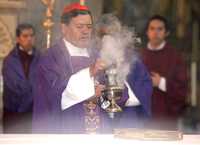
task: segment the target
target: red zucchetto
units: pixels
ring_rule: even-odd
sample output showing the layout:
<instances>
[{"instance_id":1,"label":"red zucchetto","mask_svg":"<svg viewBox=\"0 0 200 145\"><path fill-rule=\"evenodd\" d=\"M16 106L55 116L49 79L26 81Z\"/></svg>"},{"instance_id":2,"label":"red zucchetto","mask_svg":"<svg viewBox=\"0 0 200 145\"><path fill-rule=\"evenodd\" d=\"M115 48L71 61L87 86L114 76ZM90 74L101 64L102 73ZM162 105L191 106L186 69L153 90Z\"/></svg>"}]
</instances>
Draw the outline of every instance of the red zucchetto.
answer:
<instances>
[{"instance_id":1,"label":"red zucchetto","mask_svg":"<svg viewBox=\"0 0 200 145\"><path fill-rule=\"evenodd\" d=\"M74 10L80 10L85 11L89 11L89 8L88 7L84 5L80 5L80 3L72 3L72 4L65 6L62 14L66 14Z\"/></svg>"}]
</instances>

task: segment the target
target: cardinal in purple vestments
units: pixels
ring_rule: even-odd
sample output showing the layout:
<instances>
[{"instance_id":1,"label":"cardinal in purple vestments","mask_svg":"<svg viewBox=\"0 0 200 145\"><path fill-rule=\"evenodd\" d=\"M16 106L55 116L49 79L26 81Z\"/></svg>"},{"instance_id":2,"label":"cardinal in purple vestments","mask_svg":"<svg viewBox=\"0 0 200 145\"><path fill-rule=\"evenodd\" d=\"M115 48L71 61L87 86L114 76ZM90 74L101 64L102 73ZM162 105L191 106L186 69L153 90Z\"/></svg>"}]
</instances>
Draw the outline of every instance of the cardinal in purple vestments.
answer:
<instances>
[{"instance_id":1,"label":"cardinal in purple vestments","mask_svg":"<svg viewBox=\"0 0 200 145\"><path fill-rule=\"evenodd\" d=\"M92 21L90 12L87 7L76 3L65 7L61 20L62 24L62 32L64 37L54 45L48 49L46 53L42 57L38 69L37 78L37 82L34 89L33 132L36 133L110 133L114 127L120 126L127 117L124 115L126 111L121 115L116 124L116 126L112 124L113 120L110 118L105 110L101 108L99 96L101 96L101 92L104 88L103 84L95 84L95 78L104 68L104 63L98 58L98 54L95 49L88 49L88 42L91 35L91 30ZM150 99L152 87L151 81L145 68L141 61L137 61L134 65L133 69L128 78L128 83L135 93L141 105L136 107L137 109L131 109L127 111L131 118L130 124L134 124L134 118L144 114L145 115L149 116L151 113ZM125 93L118 103L123 106L128 98L128 95ZM136 110L139 115L135 115Z\"/></svg>"}]
</instances>

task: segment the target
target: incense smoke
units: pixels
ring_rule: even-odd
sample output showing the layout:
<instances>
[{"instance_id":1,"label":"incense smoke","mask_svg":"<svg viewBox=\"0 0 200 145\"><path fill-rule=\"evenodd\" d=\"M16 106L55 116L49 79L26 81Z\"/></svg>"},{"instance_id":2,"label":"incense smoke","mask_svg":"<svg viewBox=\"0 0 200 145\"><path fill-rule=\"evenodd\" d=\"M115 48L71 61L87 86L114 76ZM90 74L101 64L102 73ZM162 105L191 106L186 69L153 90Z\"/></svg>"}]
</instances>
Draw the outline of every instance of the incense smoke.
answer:
<instances>
[{"instance_id":1,"label":"incense smoke","mask_svg":"<svg viewBox=\"0 0 200 145\"><path fill-rule=\"evenodd\" d=\"M122 25L117 17L112 14L104 14L98 21L95 28L98 35L100 37L101 43L100 55L101 59L105 61L108 67L114 64L116 66L117 76L117 81L118 85L123 86L127 76L129 73L132 65L135 61L136 56L134 53L135 48L135 43L137 40L137 38L134 32L135 31L131 31L126 27L122 26Z\"/></svg>"}]
</instances>

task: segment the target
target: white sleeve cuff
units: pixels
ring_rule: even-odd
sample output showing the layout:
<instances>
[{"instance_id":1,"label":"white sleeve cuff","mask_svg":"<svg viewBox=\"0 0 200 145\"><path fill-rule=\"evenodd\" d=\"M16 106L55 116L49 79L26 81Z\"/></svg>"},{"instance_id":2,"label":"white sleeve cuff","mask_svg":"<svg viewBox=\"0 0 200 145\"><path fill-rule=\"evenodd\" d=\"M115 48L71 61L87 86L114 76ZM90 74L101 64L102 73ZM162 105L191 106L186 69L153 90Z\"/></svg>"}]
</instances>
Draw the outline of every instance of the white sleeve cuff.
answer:
<instances>
[{"instance_id":1,"label":"white sleeve cuff","mask_svg":"<svg viewBox=\"0 0 200 145\"><path fill-rule=\"evenodd\" d=\"M160 82L158 88L163 91L166 92L167 91L166 84L166 79L163 77L161 77Z\"/></svg>"},{"instance_id":2,"label":"white sleeve cuff","mask_svg":"<svg viewBox=\"0 0 200 145\"><path fill-rule=\"evenodd\" d=\"M128 93L129 97L125 104L125 106L128 106L126 107L131 106L136 106L140 105L140 102L139 101L130 87L128 83L129 82L125 82L125 84L128 89Z\"/></svg>"},{"instance_id":3,"label":"white sleeve cuff","mask_svg":"<svg viewBox=\"0 0 200 145\"><path fill-rule=\"evenodd\" d=\"M61 103L61 109L64 110L87 99L95 95L95 89L94 82L94 78L90 76L90 73L89 68L86 68L72 75L69 80L67 86L63 92L62 94Z\"/></svg>"}]
</instances>

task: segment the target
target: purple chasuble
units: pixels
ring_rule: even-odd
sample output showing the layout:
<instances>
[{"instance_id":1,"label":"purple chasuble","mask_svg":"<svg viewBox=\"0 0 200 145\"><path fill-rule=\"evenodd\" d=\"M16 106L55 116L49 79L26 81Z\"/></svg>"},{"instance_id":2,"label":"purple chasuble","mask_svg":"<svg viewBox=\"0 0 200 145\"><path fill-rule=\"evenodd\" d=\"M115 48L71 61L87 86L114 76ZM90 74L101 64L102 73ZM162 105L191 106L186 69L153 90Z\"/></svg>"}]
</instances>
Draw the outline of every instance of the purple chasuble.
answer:
<instances>
[{"instance_id":1,"label":"purple chasuble","mask_svg":"<svg viewBox=\"0 0 200 145\"><path fill-rule=\"evenodd\" d=\"M123 96L119 102L122 107L124 111L118 115L115 120L110 119L108 115L98 104L95 106L92 99L87 100L74 105L68 108L63 111L61 109L61 100L62 94L66 87L68 83L69 79L73 74L82 69L86 68L95 61L96 55L98 53L91 52L89 56L94 56L93 58L81 57L71 57L68 52L64 44L63 39L60 42L48 49L41 59L38 69L37 82L34 88L33 127L33 132L38 133L84 133L96 131L102 133L111 132L113 128L134 126L140 116L143 118L143 116L150 116L151 112L151 100L152 86L150 78L143 64L139 61L135 64L130 73L127 80L131 88L136 96L140 102L141 106L131 107L125 107L124 105L128 97L126 88Z\"/></svg>"},{"instance_id":2,"label":"purple chasuble","mask_svg":"<svg viewBox=\"0 0 200 145\"><path fill-rule=\"evenodd\" d=\"M87 118L87 114L84 110L84 105L89 101L84 101L78 104L72 106L68 108L63 111L61 109L61 100L62 94L66 87L68 83L69 79L73 74L82 69L86 68L95 61L96 55L92 51L90 56L95 56L90 58L84 57L71 57L68 52L64 44L63 39L56 44L47 50L47 51L42 57L38 69L37 82L34 88L34 96L33 119L33 132L36 133L83 133L87 132L85 128L93 128L94 124L87 122L87 120L91 121L96 118L97 123L98 121L98 116L100 116L100 127L98 127L98 130L104 130L105 126L104 121L107 116L103 115L104 111L99 108L99 105L96 106L92 113L96 112L96 115L92 116L94 118ZM85 126L85 122L87 126L89 127Z\"/></svg>"}]
</instances>

